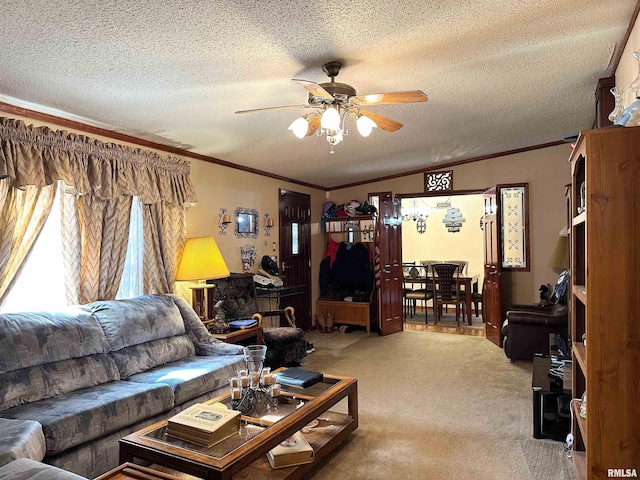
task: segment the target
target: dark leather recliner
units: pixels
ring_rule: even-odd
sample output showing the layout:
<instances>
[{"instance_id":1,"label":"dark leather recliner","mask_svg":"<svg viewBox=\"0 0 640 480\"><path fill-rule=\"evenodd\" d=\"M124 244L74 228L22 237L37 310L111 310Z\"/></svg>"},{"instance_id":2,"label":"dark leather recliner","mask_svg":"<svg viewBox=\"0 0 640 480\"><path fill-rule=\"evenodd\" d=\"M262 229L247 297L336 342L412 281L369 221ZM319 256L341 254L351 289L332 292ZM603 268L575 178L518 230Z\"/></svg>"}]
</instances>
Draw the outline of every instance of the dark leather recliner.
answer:
<instances>
[{"instance_id":1,"label":"dark leather recliner","mask_svg":"<svg viewBox=\"0 0 640 480\"><path fill-rule=\"evenodd\" d=\"M521 360L532 361L535 353L549 354L550 346L550 334L560 334L566 339L568 323L568 316L567 305L557 303L542 306L536 305L513 305L507 314L502 326L503 340L503 348L506 355L511 361Z\"/></svg>"}]
</instances>

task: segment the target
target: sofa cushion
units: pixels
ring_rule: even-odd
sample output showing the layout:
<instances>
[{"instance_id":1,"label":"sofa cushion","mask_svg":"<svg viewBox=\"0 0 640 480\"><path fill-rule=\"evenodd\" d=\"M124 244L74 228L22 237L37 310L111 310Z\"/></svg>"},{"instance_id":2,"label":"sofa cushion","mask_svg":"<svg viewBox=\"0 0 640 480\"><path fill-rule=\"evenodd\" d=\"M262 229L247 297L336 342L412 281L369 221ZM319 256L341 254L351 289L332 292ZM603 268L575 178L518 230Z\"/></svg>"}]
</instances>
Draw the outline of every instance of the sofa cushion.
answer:
<instances>
[{"instance_id":1,"label":"sofa cushion","mask_svg":"<svg viewBox=\"0 0 640 480\"><path fill-rule=\"evenodd\" d=\"M155 385L168 384L174 391L175 405L179 405L184 402L228 384L228 378L236 375L238 369L245 368L244 357L238 356L214 356L212 357L192 357L131 376L128 381Z\"/></svg>"},{"instance_id":2,"label":"sofa cushion","mask_svg":"<svg viewBox=\"0 0 640 480\"><path fill-rule=\"evenodd\" d=\"M24 420L36 420L42 425L47 447L47 455L52 455L103 436L118 429L138 422L143 419L171 409L174 403L173 390L167 385L159 383L155 385L123 381L117 381L65 394L57 397L19 406L0 412L1 417Z\"/></svg>"},{"instance_id":3,"label":"sofa cushion","mask_svg":"<svg viewBox=\"0 0 640 480\"><path fill-rule=\"evenodd\" d=\"M182 316L187 334L195 346L195 353L198 355L204 355L208 356L217 355L238 355L243 354L243 346L223 342L211 336L202 322L193 309L185 300L178 296L169 294L168 296L174 301Z\"/></svg>"},{"instance_id":4,"label":"sofa cushion","mask_svg":"<svg viewBox=\"0 0 640 480\"><path fill-rule=\"evenodd\" d=\"M112 350L119 350L125 347L172 336L185 334L185 327L180 312L171 298L163 295L144 295L130 299L103 301L99 301L88 304L84 307L92 312L101 325Z\"/></svg>"},{"instance_id":5,"label":"sofa cushion","mask_svg":"<svg viewBox=\"0 0 640 480\"><path fill-rule=\"evenodd\" d=\"M41 460L45 457L46 447L42 427L38 422L26 420L15 420L0 418L0 466L4 465L18 458L26 457L36 460Z\"/></svg>"},{"instance_id":6,"label":"sofa cushion","mask_svg":"<svg viewBox=\"0 0 640 480\"><path fill-rule=\"evenodd\" d=\"M146 342L138 345L133 345L111 353L112 357L116 364L120 372L122 379L126 379L135 374L146 371L158 366L182 360L195 355L194 345L187 335L180 335Z\"/></svg>"},{"instance_id":7,"label":"sofa cushion","mask_svg":"<svg viewBox=\"0 0 640 480\"><path fill-rule=\"evenodd\" d=\"M107 354L96 354L80 358L76 358L42 365L38 365L9 372L0 375L0 410L64 394L76 390L120 379L120 375L112 358Z\"/></svg>"},{"instance_id":8,"label":"sofa cushion","mask_svg":"<svg viewBox=\"0 0 640 480\"><path fill-rule=\"evenodd\" d=\"M86 311L79 307L71 307L63 312L35 312L4 314L0 315L0 374L25 368L89 355L109 352L110 348L100 324Z\"/></svg>"},{"instance_id":9,"label":"sofa cushion","mask_svg":"<svg viewBox=\"0 0 640 480\"><path fill-rule=\"evenodd\" d=\"M7 480L86 480L86 478L50 465L39 462L26 458L22 458L14 461L0 469L0 478Z\"/></svg>"}]
</instances>

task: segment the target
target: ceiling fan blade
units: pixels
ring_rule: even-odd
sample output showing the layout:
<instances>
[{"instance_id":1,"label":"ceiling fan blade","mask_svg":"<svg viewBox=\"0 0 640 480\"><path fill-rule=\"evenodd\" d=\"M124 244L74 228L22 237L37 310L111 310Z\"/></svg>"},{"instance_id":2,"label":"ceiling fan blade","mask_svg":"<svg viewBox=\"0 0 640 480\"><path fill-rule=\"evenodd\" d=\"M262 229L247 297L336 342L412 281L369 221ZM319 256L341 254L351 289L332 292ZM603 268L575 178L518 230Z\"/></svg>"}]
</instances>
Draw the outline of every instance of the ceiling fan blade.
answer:
<instances>
[{"instance_id":1,"label":"ceiling fan blade","mask_svg":"<svg viewBox=\"0 0 640 480\"><path fill-rule=\"evenodd\" d=\"M305 104L301 105L292 105L272 107L259 108L255 109L243 110L237 111L234 113L239 114L250 113L263 111L274 110L290 109L299 108L311 108L309 104Z\"/></svg>"},{"instance_id":2,"label":"ceiling fan blade","mask_svg":"<svg viewBox=\"0 0 640 480\"><path fill-rule=\"evenodd\" d=\"M305 136L310 136L316 133L316 132L320 126L321 122L321 120L319 116L315 115L309 120L307 132Z\"/></svg>"},{"instance_id":3,"label":"ceiling fan blade","mask_svg":"<svg viewBox=\"0 0 640 480\"><path fill-rule=\"evenodd\" d=\"M308 91L314 96L328 99L333 101L333 96L317 83L305 80L297 79L292 80Z\"/></svg>"},{"instance_id":4,"label":"ceiling fan blade","mask_svg":"<svg viewBox=\"0 0 640 480\"><path fill-rule=\"evenodd\" d=\"M398 130L403 127L403 124L383 116L367 110L360 110L359 113L364 116L368 117L376 123L377 127L388 132L394 132Z\"/></svg>"},{"instance_id":5,"label":"ceiling fan blade","mask_svg":"<svg viewBox=\"0 0 640 480\"><path fill-rule=\"evenodd\" d=\"M361 95L350 97L350 100L356 105L373 105L388 104L409 103L426 102L428 99L427 95L423 92L419 90L415 90L411 91L406 91L392 92L373 94Z\"/></svg>"}]
</instances>

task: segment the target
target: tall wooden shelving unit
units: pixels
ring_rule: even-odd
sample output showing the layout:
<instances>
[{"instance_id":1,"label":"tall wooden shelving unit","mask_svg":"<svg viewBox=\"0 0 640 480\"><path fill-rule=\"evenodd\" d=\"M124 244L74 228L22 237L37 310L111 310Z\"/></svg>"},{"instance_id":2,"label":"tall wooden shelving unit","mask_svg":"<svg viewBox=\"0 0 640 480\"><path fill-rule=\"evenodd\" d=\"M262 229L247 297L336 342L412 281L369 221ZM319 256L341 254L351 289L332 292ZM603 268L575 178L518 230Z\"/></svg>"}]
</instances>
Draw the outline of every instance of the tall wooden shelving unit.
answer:
<instances>
[{"instance_id":1,"label":"tall wooden shelving unit","mask_svg":"<svg viewBox=\"0 0 640 480\"><path fill-rule=\"evenodd\" d=\"M570 157L572 178L571 193L571 328L573 344L573 398L581 398L586 391L587 407L586 419L579 417L580 401L572 401L574 442L573 458L578 478L591 480L608 478L608 469L634 469L640 471L640 127L592 130L581 132ZM584 181L586 188L581 203L581 186ZM586 333L586 347L581 340Z\"/></svg>"}]
</instances>

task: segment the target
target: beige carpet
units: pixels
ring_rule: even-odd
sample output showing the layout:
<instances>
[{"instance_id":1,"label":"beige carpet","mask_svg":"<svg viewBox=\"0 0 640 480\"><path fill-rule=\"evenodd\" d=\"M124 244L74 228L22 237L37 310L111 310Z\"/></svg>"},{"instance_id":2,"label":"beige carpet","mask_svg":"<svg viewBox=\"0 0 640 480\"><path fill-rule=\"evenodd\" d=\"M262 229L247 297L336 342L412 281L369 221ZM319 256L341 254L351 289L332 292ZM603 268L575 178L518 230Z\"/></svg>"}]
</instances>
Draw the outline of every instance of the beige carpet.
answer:
<instances>
[{"instance_id":1,"label":"beige carpet","mask_svg":"<svg viewBox=\"0 0 640 480\"><path fill-rule=\"evenodd\" d=\"M315 348L342 349L347 347L370 335L364 330L355 330L348 333L344 333L337 331L330 333L321 333L317 330L305 334L305 339L309 342L313 344Z\"/></svg>"},{"instance_id":2,"label":"beige carpet","mask_svg":"<svg viewBox=\"0 0 640 480\"><path fill-rule=\"evenodd\" d=\"M533 439L531 421L531 363L510 363L502 351L483 338L427 332L405 331L385 337L371 334L344 348L316 346L316 351L304 359L303 368L357 377L359 392L359 428L308 476L314 480L368 479L503 480L575 480L571 463L563 454L563 443Z\"/></svg>"}]
</instances>

